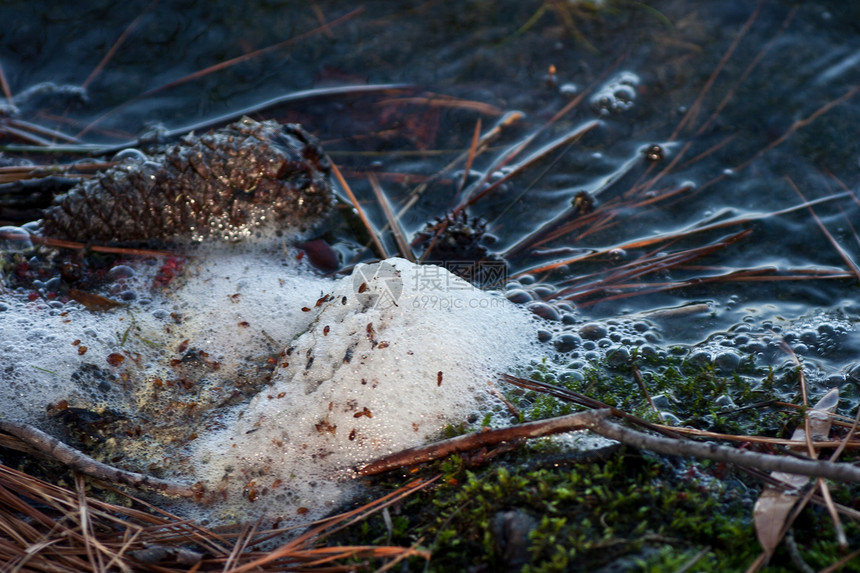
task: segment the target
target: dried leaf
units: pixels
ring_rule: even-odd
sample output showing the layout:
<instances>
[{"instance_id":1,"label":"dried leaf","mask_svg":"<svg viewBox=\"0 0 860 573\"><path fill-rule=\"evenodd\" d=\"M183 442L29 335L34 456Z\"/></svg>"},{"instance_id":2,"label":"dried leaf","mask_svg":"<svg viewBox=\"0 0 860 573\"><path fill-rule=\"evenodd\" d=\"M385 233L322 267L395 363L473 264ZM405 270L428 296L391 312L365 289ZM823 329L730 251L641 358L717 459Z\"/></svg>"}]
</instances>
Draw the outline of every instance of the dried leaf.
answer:
<instances>
[{"instance_id":1,"label":"dried leaf","mask_svg":"<svg viewBox=\"0 0 860 573\"><path fill-rule=\"evenodd\" d=\"M81 304L90 311L106 311L124 304L122 303L100 295L86 292L76 289L69 289L68 294L70 298Z\"/></svg>"},{"instance_id":2,"label":"dried leaf","mask_svg":"<svg viewBox=\"0 0 860 573\"><path fill-rule=\"evenodd\" d=\"M798 494L809 482L810 477L780 472L772 472L770 476L791 486L795 490L784 490L767 485L756 503L754 510L754 520L757 536L768 560L782 539L789 524L787 521L793 508L799 499ZM838 404L839 396L838 388L833 388L814 406L806 413L812 441L826 440L829 435L831 426L831 418L829 414L833 412ZM805 427L799 427L794 432L791 439L799 444L789 448L801 455L809 455Z\"/></svg>"}]
</instances>

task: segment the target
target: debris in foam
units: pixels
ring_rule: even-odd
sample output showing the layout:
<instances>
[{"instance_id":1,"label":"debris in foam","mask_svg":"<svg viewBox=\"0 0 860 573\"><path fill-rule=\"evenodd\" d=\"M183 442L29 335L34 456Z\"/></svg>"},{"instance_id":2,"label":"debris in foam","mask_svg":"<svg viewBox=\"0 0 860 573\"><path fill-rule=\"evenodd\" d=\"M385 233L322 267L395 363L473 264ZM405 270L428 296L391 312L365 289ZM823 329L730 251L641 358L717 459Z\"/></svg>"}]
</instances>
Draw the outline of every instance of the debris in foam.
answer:
<instances>
[{"instance_id":1,"label":"debris in foam","mask_svg":"<svg viewBox=\"0 0 860 573\"><path fill-rule=\"evenodd\" d=\"M354 274L335 281L271 262L274 254L231 246L197 254L193 264L178 270L182 279L153 290L160 263L136 265L122 286L139 294L123 306L94 311L70 301L60 312L39 301L11 300L4 318L15 325L0 347L12 368L1 409L3 416L51 429L46 407L60 403L99 414L115 413L118 421L105 427L106 439L92 444L91 455L122 453L125 467L155 468L159 475L191 483L202 482L215 501L204 508L189 501L173 509L190 517L222 522L258 516L261 511L276 512L272 517L301 521L324 514L335 500L345 500L354 483L348 479L354 466L395 449L417 445L435 437L444 426L498 406L487 390L488 382L534 357L537 321L528 311L495 294L486 293L437 267L419 266L398 258L357 268ZM83 366L104 371L110 382L90 381L77 374ZM423 276L445 279L446 290L431 291ZM254 504L242 491L254 479ZM31 351L34 338L43 351L36 355Z\"/></svg>"}]
</instances>

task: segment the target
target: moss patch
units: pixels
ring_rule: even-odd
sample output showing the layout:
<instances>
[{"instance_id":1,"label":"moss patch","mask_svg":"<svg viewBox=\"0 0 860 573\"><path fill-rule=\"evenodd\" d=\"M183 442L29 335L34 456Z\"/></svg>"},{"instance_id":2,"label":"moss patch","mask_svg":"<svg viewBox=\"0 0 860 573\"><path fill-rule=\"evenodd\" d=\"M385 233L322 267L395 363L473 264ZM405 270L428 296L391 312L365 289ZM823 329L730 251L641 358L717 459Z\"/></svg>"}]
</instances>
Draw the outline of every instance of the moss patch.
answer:
<instances>
[{"instance_id":1,"label":"moss patch","mask_svg":"<svg viewBox=\"0 0 860 573\"><path fill-rule=\"evenodd\" d=\"M448 571L566 571L573 570L656 571L676 570L693 562L695 571L744 571L761 553L752 522L753 507L762 487L761 481L725 464L658 456L623 448L584 461L582 453L570 452L550 438L533 442L480 467L469 467L469 460L454 455L408 476L444 474L438 485L408 498L389 511L388 521L378 514L338 537L340 543L373 543L418 544L432 551L430 563L417 560L408 565L411 570ZM711 364L695 364L676 355L647 362L633 354L630 362L612 367L593 363L581 377L552 374L550 368L540 368L529 375L578 391L654 421L659 421L633 375L634 363L653 397L682 424L706 430L787 437L801 419L799 414L779 408L774 401L788 397L798 400L796 371L775 376L769 368L756 368L749 360L730 373L719 374ZM826 509L811 504L793 525L799 556L814 570L831 565L841 553ZM574 407L549 395L513 390L508 397L522 409L524 421L569 413ZM831 484L836 501L852 507L860 496L856 485ZM766 571L794 571L796 564L783 543ZM845 525L850 547L860 545L860 528L852 523ZM401 477L390 474L376 481L380 487L401 485ZM860 563L849 563L844 570L860 571Z\"/></svg>"}]
</instances>

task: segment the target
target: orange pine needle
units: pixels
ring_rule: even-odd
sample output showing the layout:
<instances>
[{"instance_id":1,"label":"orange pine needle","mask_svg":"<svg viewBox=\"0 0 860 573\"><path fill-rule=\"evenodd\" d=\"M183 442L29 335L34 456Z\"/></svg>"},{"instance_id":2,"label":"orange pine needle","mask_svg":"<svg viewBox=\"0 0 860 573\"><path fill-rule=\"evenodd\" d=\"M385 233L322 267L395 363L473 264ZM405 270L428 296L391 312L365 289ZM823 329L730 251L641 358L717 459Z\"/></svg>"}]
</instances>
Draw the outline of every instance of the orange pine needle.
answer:
<instances>
[{"instance_id":1,"label":"orange pine needle","mask_svg":"<svg viewBox=\"0 0 860 573\"><path fill-rule=\"evenodd\" d=\"M675 130L670 137L670 141L674 141L686 125L693 122L698 114L703 100L728 62L741 41L749 31L751 27L758 17L764 1L760 0L755 9L750 15L739 32L725 52L695 100L677 126Z\"/></svg>"},{"instance_id":2,"label":"orange pine needle","mask_svg":"<svg viewBox=\"0 0 860 573\"><path fill-rule=\"evenodd\" d=\"M2 65L0 65L0 87L9 105L12 106L14 105L14 99L12 95L11 91L3 70Z\"/></svg>"},{"instance_id":3,"label":"orange pine needle","mask_svg":"<svg viewBox=\"0 0 860 573\"><path fill-rule=\"evenodd\" d=\"M102 71L107 64L113 57L118 50L131 34L146 14L150 12L157 4L158 0L152 0L148 6L128 25L119 37L114 43L105 55L80 86L86 88Z\"/></svg>"},{"instance_id":4,"label":"orange pine needle","mask_svg":"<svg viewBox=\"0 0 860 573\"><path fill-rule=\"evenodd\" d=\"M481 127L481 119L479 118L476 123L471 144L469 150L469 154L467 158L461 183L458 192L464 188L465 188L474 160L476 156Z\"/></svg>"},{"instance_id":5,"label":"orange pine needle","mask_svg":"<svg viewBox=\"0 0 860 573\"><path fill-rule=\"evenodd\" d=\"M853 260L850 255L836 240L823 223L814 210L808 203L802 193L790 177L785 177L789 184L803 201L807 204L807 208L821 230L839 255L860 282L860 268Z\"/></svg>"},{"instance_id":6,"label":"orange pine needle","mask_svg":"<svg viewBox=\"0 0 860 573\"><path fill-rule=\"evenodd\" d=\"M506 111L496 106L479 101L469 100L438 94L429 94L422 97L416 97L392 98L379 101L377 105L418 105L434 107L440 107L472 110L493 117L502 116Z\"/></svg>"},{"instance_id":7,"label":"orange pine needle","mask_svg":"<svg viewBox=\"0 0 860 573\"><path fill-rule=\"evenodd\" d=\"M332 170L334 174L356 211L359 217L369 234L378 252L383 259L389 258L387 251L382 243L378 233L370 221L360 203L352 191L349 185L334 162L331 162Z\"/></svg>"},{"instance_id":8,"label":"orange pine needle","mask_svg":"<svg viewBox=\"0 0 860 573\"><path fill-rule=\"evenodd\" d=\"M408 242L406 241L404 231L387 198L379 183L379 180L373 172L368 172L368 180L381 207L391 230L401 255L411 262L415 262L415 258Z\"/></svg>"}]
</instances>

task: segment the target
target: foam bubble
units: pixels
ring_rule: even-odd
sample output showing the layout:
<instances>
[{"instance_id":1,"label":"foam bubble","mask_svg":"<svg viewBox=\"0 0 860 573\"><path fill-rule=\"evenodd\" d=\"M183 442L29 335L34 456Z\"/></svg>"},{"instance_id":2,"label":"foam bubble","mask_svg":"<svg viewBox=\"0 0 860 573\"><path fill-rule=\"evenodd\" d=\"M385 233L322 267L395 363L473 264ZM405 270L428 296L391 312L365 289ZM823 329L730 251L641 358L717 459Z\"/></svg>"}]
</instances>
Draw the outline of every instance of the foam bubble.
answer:
<instances>
[{"instance_id":1,"label":"foam bubble","mask_svg":"<svg viewBox=\"0 0 860 573\"><path fill-rule=\"evenodd\" d=\"M25 394L0 391L2 414L8 418L46 426L45 412L48 405L64 400L74 405L122 410L129 419L139 416L139 406L152 393L148 383L157 378L167 380L178 377L170 363L183 357L179 349L184 346L205 352L218 367L210 378L231 381L247 366L248 358L277 352L306 327L312 318L299 310L310 292L319 292L328 281L291 267L283 267L272 254L225 250L217 254L202 253L181 263L149 260L132 267L114 268L118 290L135 294L131 301L109 310L88 311L75 301L44 300L49 291L34 293L11 292L1 296L5 310L1 319L4 380L29 389ZM82 368L105 370L104 380L113 376L124 379L125 384L113 384L111 391L98 394L98 401L93 401L92 386L80 373ZM184 267L181 277L166 287L156 280L167 264Z\"/></svg>"},{"instance_id":2,"label":"foam bubble","mask_svg":"<svg viewBox=\"0 0 860 573\"><path fill-rule=\"evenodd\" d=\"M175 510L213 522L253 517L264 512L282 519L319 517L348 495L352 466L435 437L447 423L457 423L499 407L489 389L500 373L513 370L533 358L538 318L498 294L484 292L440 268L394 259L375 265L360 265L351 276L332 281L296 267L294 254L247 250L237 246L180 258L146 259L113 268L104 294L132 292L136 296L109 310L92 311L75 301L44 300L50 289L36 297L26 292L2 292L0 352L4 355L4 387L0 389L0 416L37 425L66 440L60 418L48 415L48 406L65 401L71 407L110 413L115 420L94 453L122 455L124 466L191 482L203 481L209 491L230 501L203 507L184 505Z\"/></svg>"},{"instance_id":3,"label":"foam bubble","mask_svg":"<svg viewBox=\"0 0 860 573\"><path fill-rule=\"evenodd\" d=\"M2 226L0 229L0 253L5 252L12 253L23 252L32 248L32 243L30 239L30 234L24 229L20 227L10 226Z\"/></svg>"},{"instance_id":4,"label":"foam bubble","mask_svg":"<svg viewBox=\"0 0 860 573\"><path fill-rule=\"evenodd\" d=\"M511 370L528 358L537 331L532 316L500 296L486 293L436 267L421 267L400 259L390 259L390 273L359 266L354 275L333 283L322 298L312 325L286 349L271 387L260 393L221 430L197 441L195 455L207 482L225 490L229 500L273 498L276 504L261 503L285 518L295 515L300 503L324 490L324 496L339 497L333 481L349 476L353 466L397 450L418 445L437 435L446 424L465 420L473 412L488 412L494 403L489 387L502 371ZM431 295L421 286L427 272L444 279L447 287ZM246 511L234 504L228 511L232 515Z\"/></svg>"}]
</instances>

